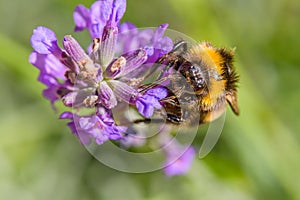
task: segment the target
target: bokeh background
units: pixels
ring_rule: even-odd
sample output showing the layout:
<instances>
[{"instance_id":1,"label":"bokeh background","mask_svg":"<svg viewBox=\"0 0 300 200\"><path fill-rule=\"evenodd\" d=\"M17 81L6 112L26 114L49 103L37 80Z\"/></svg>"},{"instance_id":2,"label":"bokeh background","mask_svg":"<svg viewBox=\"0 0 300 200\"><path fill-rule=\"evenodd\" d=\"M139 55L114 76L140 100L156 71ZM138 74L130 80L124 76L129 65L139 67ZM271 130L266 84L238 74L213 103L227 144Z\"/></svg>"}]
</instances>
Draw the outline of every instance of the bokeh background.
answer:
<instances>
[{"instance_id":1,"label":"bokeh background","mask_svg":"<svg viewBox=\"0 0 300 200\"><path fill-rule=\"evenodd\" d=\"M135 200L202 199L207 200L222 199L300 199L300 123L299 119L300 107L300 58L299 54L300 40L300 4L298 0L212 0L208 1L200 0L128 0L127 12L122 20L134 23L139 27L154 27L162 23L169 23L170 28L184 33L198 41L210 41L218 46L237 47L236 67L241 77L239 88L239 100L241 115L237 117L228 109L225 127L220 139L211 153L203 159L196 159L187 175L183 176L168 178L160 171L144 174L128 174L116 171L103 165L93 158L69 131L64 122L58 120L58 113L54 113L49 104L41 95L43 86L36 81L38 71L27 62L31 49L29 41L33 29L40 24L55 30L60 41L67 34L71 34L74 27L72 16L73 10L77 4L82 3L89 7L93 0L78 1L44 0L0 0L0 89L1 93L0 104L0 199L114 199ZM87 32L73 34L84 46L90 42Z\"/></svg>"}]
</instances>

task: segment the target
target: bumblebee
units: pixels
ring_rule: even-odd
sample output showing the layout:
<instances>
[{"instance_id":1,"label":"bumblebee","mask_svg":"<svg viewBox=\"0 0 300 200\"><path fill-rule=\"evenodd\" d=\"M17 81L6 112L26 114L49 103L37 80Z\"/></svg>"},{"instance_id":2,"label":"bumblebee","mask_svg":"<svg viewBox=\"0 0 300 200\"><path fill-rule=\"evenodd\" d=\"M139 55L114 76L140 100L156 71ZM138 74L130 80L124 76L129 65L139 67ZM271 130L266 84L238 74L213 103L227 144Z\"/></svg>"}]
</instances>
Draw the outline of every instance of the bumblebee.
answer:
<instances>
[{"instance_id":1,"label":"bumblebee","mask_svg":"<svg viewBox=\"0 0 300 200\"><path fill-rule=\"evenodd\" d=\"M168 123L175 124L180 124L195 125L210 122L218 118L225 110L228 103L235 114L239 116L239 109L237 99L237 85L239 78L233 67L234 49L228 50L224 48L217 48L208 42L203 42L188 49L186 41L181 41L175 44L172 51L164 55L156 61L156 66L165 66L152 87L155 87L156 83L160 83L168 80L165 86L168 90L168 96L160 101L163 106L163 111L160 112ZM138 122L151 122L150 118L143 120L138 120ZM177 73L166 74L170 69Z\"/></svg>"}]
</instances>

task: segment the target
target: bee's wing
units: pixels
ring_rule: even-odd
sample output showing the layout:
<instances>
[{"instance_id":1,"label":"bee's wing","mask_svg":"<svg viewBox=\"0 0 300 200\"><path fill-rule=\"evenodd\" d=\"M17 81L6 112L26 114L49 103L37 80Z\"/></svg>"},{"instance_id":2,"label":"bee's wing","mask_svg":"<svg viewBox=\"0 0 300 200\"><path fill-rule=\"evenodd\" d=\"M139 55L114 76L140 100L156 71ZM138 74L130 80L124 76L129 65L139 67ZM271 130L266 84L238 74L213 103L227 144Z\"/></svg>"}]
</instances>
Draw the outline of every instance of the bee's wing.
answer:
<instances>
[{"instance_id":1,"label":"bee's wing","mask_svg":"<svg viewBox=\"0 0 300 200\"><path fill-rule=\"evenodd\" d=\"M163 70L164 72L164 67L162 64L158 63L149 64L146 64L120 78L123 82L128 82L134 79L141 81L139 82L145 84L153 82L159 79L159 75ZM139 86L138 84L137 86Z\"/></svg>"}]
</instances>

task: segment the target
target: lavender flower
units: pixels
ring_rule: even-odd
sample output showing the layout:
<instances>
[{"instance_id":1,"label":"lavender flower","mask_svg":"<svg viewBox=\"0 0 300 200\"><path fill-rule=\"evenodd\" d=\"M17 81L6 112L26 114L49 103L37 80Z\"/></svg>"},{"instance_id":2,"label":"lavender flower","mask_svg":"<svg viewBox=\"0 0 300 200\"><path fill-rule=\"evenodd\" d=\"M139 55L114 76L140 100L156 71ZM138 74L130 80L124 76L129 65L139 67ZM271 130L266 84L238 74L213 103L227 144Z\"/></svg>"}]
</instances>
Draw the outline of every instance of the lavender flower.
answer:
<instances>
[{"instance_id":1,"label":"lavender flower","mask_svg":"<svg viewBox=\"0 0 300 200\"><path fill-rule=\"evenodd\" d=\"M166 154L167 155L166 166L164 169L165 174L168 176L172 176L186 174L189 169L190 168L195 156L195 151L193 147L188 147L183 148L183 147L178 145L174 145L174 147L170 148L173 150L167 149Z\"/></svg>"},{"instance_id":2,"label":"lavender flower","mask_svg":"<svg viewBox=\"0 0 300 200\"><path fill-rule=\"evenodd\" d=\"M88 29L92 38L97 38L101 37L105 26L107 25L113 27L117 26L125 11L126 7L126 0L100 0L91 5L90 10L82 5L78 5L75 9L73 17L76 25L75 31L81 31L85 29Z\"/></svg>"},{"instance_id":3,"label":"lavender flower","mask_svg":"<svg viewBox=\"0 0 300 200\"><path fill-rule=\"evenodd\" d=\"M158 58L172 50L173 46L173 42L172 41L169 37L163 36L168 26L168 24L163 24L157 27L155 30L151 29L146 29L138 30L136 26L128 22L126 22L120 25L119 24L120 35L119 42L124 44L123 47L122 51L129 51L140 47L144 47L147 51L148 58L147 63L151 63L155 62Z\"/></svg>"},{"instance_id":4,"label":"lavender flower","mask_svg":"<svg viewBox=\"0 0 300 200\"><path fill-rule=\"evenodd\" d=\"M58 81L61 80L65 81L66 79L64 75L67 69L63 62L63 52L58 46L56 37L54 32L44 27L39 27L33 31L35 32L31 38L32 47L36 50L32 52L29 58L30 63L37 67L40 71L40 76L39 74L38 80L47 86L48 88L43 91L44 96L51 101L52 105L59 98L57 94L58 89L64 86Z\"/></svg>"},{"instance_id":5,"label":"lavender flower","mask_svg":"<svg viewBox=\"0 0 300 200\"><path fill-rule=\"evenodd\" d=\"M123 138L122 133L126 131L127 127L121 126L116 126L109 111L103 108L99 108L99 110L96 114L88 116L81 116L75 115L69 112L65 112L59 117L62 119L70 119L69 126L73 132L80 140L82 144L86 145L90 143L90 138L94 138L97 144L102 144L106 141L110 139L111 140L117 140Z\"/></svg>"},{"instance_id":6,"label":"lavender flower","mask_svg":"<svg viewBox=\"0 0 300 200\"><path fill-rule=\"evenodd\" d=\"M35 29L31 38L31 44L34 50L29 57L29 62L40 70L38 80L48 87L43 91L44 97L50 101L53 108L56 101L60 100L67 109L73 108L72 112L66 110L60 115L60 119L69 119L68 126L83 145L89 145L93 140L98 146L109 140L119 140L119 144L126 148L146 145L146 134L140 131L136 131L132 126L118 125L121 121L114 118L115 109L122 114L123 110L117 110L125 104L145 118L150 118L154 115L156 110L162 109L161 100L168 96L168 90L163 86L151 87L147 89L140 87L146 73L152 67L154 62L162 56L172 50L173 46L172 40L164 35L168 25L163 24L154 29L148 29L140 30L134 25L128 22L119 23L125 12L126 0L99 0L92 4L89 9L80 4L74 10L75 31L82 31L87 29L93 41L87 53L77 40L70 35L64 37L62 43L63 48L59 47L55 33L48 28L40 26ZM190 166L195 153L194 148L189 148L183 153L183 146L176 142L165 149L166 157L166 164L165 173L170 176L186 173ZM93 113L83 115L80 111L87 109ZM160 145L164 140L156 141Z\"/></svg>"},{"instance_id":7,"label":"lavender flower","mask_svg":"<svg viewBox=\"0 0 300 200\"><path fill-rule=\"evenodd\" d=\"M137 48L122 53L119 57L115 57L116 50L118 45L119 22L125 12L126 4L125 0L108 0L104 1L97 1L88 9L81 5L77 6L74 13L75 31L79 31L88 29L93 39L93 44L90 52L88 54L73 37L69 35L65 36L63 40L63 50L59 47L56 36L53 31L45 27L36 27L31 38L31 43L34 50L29 57L29 61L40 70L39 80L48 87L43 93L45 97L51 101L52 105L60 98L66 107L72 107L79 111L82 108L95 108L95 113L87 116L81 116L75 113L66 112L61 115L60 119L70 119L69 126L75 135L80 139L83 144L89 144L89 138L93 138L97 144L101 144L107 140L118 140L122 138L126 131L127 127L116 125L112 113L112 109L116 107L119 102L124 102L131 105L136 106L137 110L145 117L150 117L154 114L154 109L160 109L161 107L159 100L166 97L167 93L165 89L161 88L154 88L150 91L141 92L138 87L143 78L134 76L133 75L135 71L143 71L144 64L146 64L149 57L146 44L142 44ZM158 37L163 38L162 34ZM172 45L170 42L169 50Z\"/></svg>"}]
</instances>

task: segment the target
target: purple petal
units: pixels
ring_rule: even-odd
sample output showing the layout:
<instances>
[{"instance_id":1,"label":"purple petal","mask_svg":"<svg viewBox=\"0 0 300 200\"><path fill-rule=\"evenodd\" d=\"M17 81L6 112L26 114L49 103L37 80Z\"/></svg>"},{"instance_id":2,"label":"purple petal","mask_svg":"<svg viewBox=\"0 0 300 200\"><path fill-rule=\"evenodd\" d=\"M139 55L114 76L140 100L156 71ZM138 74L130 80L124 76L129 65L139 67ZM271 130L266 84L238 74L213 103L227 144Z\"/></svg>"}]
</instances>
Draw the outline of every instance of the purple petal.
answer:
<instances>
[{"instance_id":1,"label":"purple petal","mask_svg":"<svg viewBox=\"0 0 300 200\"><path fill-rule=\"evenodd\" d=\"M122 56L112 61L108 67L107 67L105 72L107 77L111 78L115 78L121 71L126 65L126 58L125 58Z\"/></svg>"},{"instance_id":2,"label":"purple petal","mask_svg":"<svg viewBox=\"0 0 300 200\"><path fill-rule=\"evenodd\" d=\"M114 93L115 93L117 97L121 98L123 100L128 103L132 103L136 101L136 97L137 98L139 94L138 94L137 90L128 85L127 84L120 81L115 80L111 80L108 82L110 86L111 85L112 88Z\"/></svg>"},{"instance_id":3,"label":"purple petal","mask_svg":"<svg viewBox=\"0 0 300 200\"><path fill-rule=\"evenodd\" d=\"M98 68L96 67L91 59L85 52L81 47L79 44L72 36L68 35L64 37L64 39L63 44L66 51L74 61L78 64L79 68L82 68L79 70L86 72L89 77L93 77L94 78L96 77L98 72Z\"/></svg>"},{"instance_id":4,"label":"purple petal","mask_svg":"<svg viewBox=\"0 0 300 200\"><path fill-rule=\"evenodd\" d=\"M139 39L139 48L146 47L144 46L149 45L149 42L151 45L151 40L153 36L154 33L152 29L146 29L139 31L139 32L137 36L138 41Z\"/></svg>"},{"instance_id":5,"label":"purple petal","mask_svg":"<svg viewBox=\"0 0 300 200\"><path fill-rule=\"evenodd\" d=\"M163 24L156 28L152 40L151 45L147 47L149 57L148 58L147 63L153 63L159 58L163 55L171 51L173 47L173 42L169 37L165 37L163 36L168 26L168 24Z\"/></svg>"},{"instance_id":6,"label":"purple petal","mask_svg":"<svg viewBox=\"0 0 300 200\"><path fill-rule=\"evenodd\" d=\"M179 157L177 156L179 155L174 156L174 154L168 156L170 157L167 158L167 163L166 161L167 166L164 170L166 175L168 176L181 175L187 173L187 172L191 166L194 158L195 156L195 150L191 147L187 148L184 153Z\"/></svg>"},{"instance_id":7,"label":"purple petal","mask_svg":"<svg viewBox=\"0 0 300 200\"><path fill-rule=\"evenodd\" d=\"M102 105L107 108L110 109L116 106L117 104L117 100L112 90L108 85L105 81L101 82L98 92L99 94L99 100Z\"/></svg>"},{"instance_id":8,"label":"purple petal","mask_svg":"<svg viewBox=\"0 0 300 200\"><path fill-rule=\"evenodd\" d=\"M52 105L53 106L55 102L55 101L59 99L59 97L57 93L57 92L60 87L57 85L53 85L51 86L50 86L42 92L44 97L49 100L50 100L50 101Z\"/></svg>"},{"instance_id":9,"label":"purple petal","mask_svg":"<svg viewBox=\"0 0 300 200\"><path fill-rule=\"evenodd\" d=\"M118 53L123 54L127 52L136 50L141 48L144 49L146 45L150 44L153 34L153 30L151 29L138 30L136 27L131 27L131 28L127 30L126 26L123 30L118 31L121 33L118 35L119 43L117 44L121 44L123 45L119 45ZM121 28L123 27L121 24Z\"/></svg>"},{"instance_id":10,"label":"purple petal","mask_svg":"<svg viewBox=\"0 0 300 200\"><path fill-rule=\"evenodd\" d=\"M74 102L75 104L76 98L78 94L77 92L69 92L69 93L65 95L62 97L62 101L65 106L69 107L73 106Z\"/></svg>"},{"instance_id":11,"label":"purple petal","mask_svg":"<svg viewBox=\"0 0 300 200\"><path fill-rule=\"evenodd\" d=\"M57 87L59 84L59 83L57 79L51 75L44 73L41 72L38 77L38 81L39 81L45 85L48 86L56 85Z\"/></svg>"},{"instance_id":12,"label":"purple petal","mask_svg":"<svg viewBox=\"0 0 300 200\"><path fill-rule=\"evenodd\" d=\"M80 122L81 126L80 127L82 128L95 139L96 144L101 144L109 139L113 140L117 140L123 138L123 133L126 131L127 127L119 126L114 125L116 124L110 122L114 120L106 114L108 114L105 110L103 110L104 112L102 116L102 119L99 115L95 115L88 117L83 117ZM110 121L108 122L110 123L106 123L106 121Z\"/></svg>"},{"instance_id":13,"label":"purple petal","mask_svg":"<svg viewBox=\"0 0 300 200\"><path fill-rule=\"evenodd\" d=\"M100 63L103 67L107 67L108 65L112 60L114 56L117 39L118 31L117 27L105 27L104 30L102 37L102 40L100 48L100 53L99 51L100 57Z\"/></svg>"},{"instance_id":14,"label":"purple petal","mask_svg":"<svg viewBox=\"0 0 300 200\"><path fill-rule=\"evenodd\" d=\"M124 137L120 134L111 134L110 136L109 134L109 139L114 140L119 140L123 138Z\"/></svg>"},{"instance_id":15,"label":"purple petal","mask_svg":"<svg viewBox=\"0 0 300 200\"><path fill-rule=\"evenodd\" d=\"M97 121L98 120L97 117L93 116L91 117L80 117L78 123L80 128L85 129L89 129L94 128L95 124Z\"/></svg>"},{"instance_id":16,"label":"purple petal","mask_svg":"<svg viewBox=\"0 0 300 200\"><path fill-rule=\"evenodd\" d=\"M66 36L65 36L63 41L63 45L66 51L71 57L72 59L78 63L81 63L90 58L88 56L79 44L72 36L68 35Z\"/></svg>"},{"instance_id":17,"label":"purple petal","mask_svg":"<svg viewBox=\"0 0 300 200\"><path fill-rule=\"evenodd\" d=\"M146 92L145 94L137 99L136 104L137 109L144 117L148 118L152 116L154 112L154 108L159 109L161 109L162 105L160 104L159 100L166 97L168 93L166 88L158 87L158 88L154 88L147 91Z\"/></svg>"},{"instance_id":18,"label":"purple petal","mask_svg":"<svg viewBox=\"0 0 300 200\"><path fill-rule=\"evenodd\" d=\"M97 117L100 117L98 118L106 124L106 125L111 126L114 124L114 121L112 117L112 111L103 107L98 107L97 110Z\"/></svg>"},{"instance_id":19,"label":"purple petal","mask_svg":"<svg viewBox=\"0 0 300 200\"><path fill-rule=\"evenodd\" d=\"M111 15L112 9L113 0L107 0L103 1L99 0L100 1L96 1L91 7L91 13L90 17L91 25L89 32L90 31L92 38L97 38L101 37L103 30L104 27L109 19L110 15Z\"/></svg>"},{"instance_id":20,"label":"purple petal","mask_svg":"<svg viewBox=\"0 0 300 200\"><path fill-rule=\"evenodd\" d=\"M62 86L62 84L58 82L58 79L65 80L66 80L65 76L64 75L66 71L66 67L58 60L58 58L51 54L40 54L36 52L32 52L29 58L29 62L35 66L40 70L40 73L38 79L41 83L45 84L48 88L43 91L43 96L51 101L52 106L53 105L55 101L59 99L57 92Z\"/></svg>"},{"instance_id":21,"label":"purple petal","mask_svg":"<svg viewBox=\"0 0 300 200\"><path fill-rule=\"evenodd\" d=\"M118 140L123 138L124 137L124 133L125 133L128 127L122 126L116 126L115 123L111 123L110 121L114 119L111 118L105 118L107 119L102 119L103 122L107 125L105 131L108 136L109 136L109 139L114 140ZM108 117L107 115L106 117Z\"/></svg>"},{"instance_id":22,"label":"purple petal","mask_svg":"<svg viewBox=\"0 0 300 200\"><path fill-rule=\"evenodd\" d=\"M126 75L131 72L136 70L138 68L147 60L147 56L146 51L142 49L138 49L138 50L126 53L127 54L122 55L126 60L126 65L125 67L121 69L120 73L116 76L116 78L120 77L124 75Z\"/></svg>"},{"instance_id":23,"label":"purple petal","mask_svg":"<svg viewBox=\"0 0 300 200\"><path fill-rule=\"evenodd\" d=\"M76 25L74 30L77 32L77 31L81 31L88 27L88 26L90 22L90 11L86 7L82 5L77 5L75 9L73 15L74 20L75 24Z\"/></svg>"},{"instance_id":24,"label":"purple petal","mask_svg":"<svg viewBox=\"0 0 300 200\"><path fill-rule=\"evenodd\" d=\"M90 144L90 136L85 130L80 128L78 125L78 123L75 124L76 121L77 123L80 117L70 112L65 112L61 114L59 118L62 119L68 119L72 120L68 123L67 124L72 132L80 141L83 145L87 145Z\"/></svg>"},{"instance_id":25,"label":"purple petal","mask_svg":"<svg viewBox=\"0 0 300 200\"><path fill-rule=\"evenodd\" d=\"M144 117L149 118L154 114L154 108L153 106L148 104L149 103L141 100L139 100L136 102L136 106L140 114L141 113Z\"/></svg>"},{"instance_id":26,"label":"purple petal","mask_svg":"<svg viewBox=\"0 0 300 200\"><path fill-rule=\"evenodd\" d=\"M168 24L161 24L161 25L157 27L154 33L153 40L152 42L155 43L161 39L162 38L163 38L164 33L168 26Z\"/></svg>"},{"instance_id":27,"label":"purple petal","mask_svg":"<svg viewBox=\"0 0 300 200\"><path fill-rule=\"evenodd\" d=\"M144 48L147 53L147 55L152 56L154 53L154 47L152 46L145 46L145 48Z\"/></svg>"},{"instance_id":28,"label":"purple petal","mask_svg":"<svg viewBox=\"0 0 300 200\"><path fill-rule=\"evenodd\" d=\"M71 112L65 111L67 112L63 112L59 117L59 119L73 119L73 113Z\"/></svg>"},{"instance_id":29,"label":"purple petal","mask_svg":"<svg viewBox=\"0 0 300 200\"><path fill-rule=\"evenodd\" d=\"M106 132L110 133L109 134L109 139L114 140L118 140L123 138L124 137L123 134L125 131L126 133L127 127L121 126L114 126L116 125L109 127L106 129Z\"/></svg>"},{"instance_id":30,"label":"purple petal","mask_svg":"<svg viewBox=\"0 0 300 200\"><path fill-rule=\"evenodd\" d=\"M160 39L159 39L156 44L155 47L155 48L160 50L163 51L161 52L165 54L167 53L173 49L173 42L169 37L165 37Z\"/></svg>"},{"instance_id":31,"label":"purple petal","mask_svg":"<svg viewBox=\"0 0 300 200\"><path fill-rule=\"evenodd\" d=\"M153 61L151 62L155 62L157 59L171 51L173 48L173 41L168 37L164 37L159 39L154 43L153 48L154 51L151 57L149 57L148 62Z\"/></svg>"},{"instance_id":32,"label":"purple petal","mask_svg":"<svg viewBox=\"0 0 300 200\"><path fill-rule=\"evenodd\" d=\"M72 72L77 74L79 72L78 65L75 63L74 62L72 58L64 51L63 51L60 57L60 62L63 64L72 71Z\"/></svg>"},{"instance_id":33,"label":"purple petal","mask_svg":"<svg viewBox=\"0 0 300 200\"><path fill-rule=\"evenodd\" d=\"M104 134L98 130L95 129L94 131L95 133L93 134L95 134L94 138L96 143L99 145L103 144L105 141L109 140L109 139L108 135Z\"/></svg>"},{"instance_id":34,"label":"purple petal","mask_svg":"<svg viewBox=\"0 0 300 200\"><path fill-rule=\"evenodd\" d=\"M107 22L110 18L112 12L113 6L113 0L100 0L93 3L90 9L86 8L82 5L80 5L76 7L73 15L75 23L76 24L75 31L81 31L85 29L88 29L92 38L97 38L101 37L103 30L104 26L108 23Z\"/></svg>"},{"instance_id":35,"label":"purple petal","mask_svg":"<svg viewBox=\"0 0 300 200\"><path fill-rule=\"evenodd\" d=\"M65 65L62 64L58 58L51 54L40 54L36 52L32 52L30 56L29 57L29 62L33 65L37 67L41 72L41 74L47 74L60 79L65 80L65 73L67 69Z\"/></svg>"},{"instance_id":36,"label":"purple petal","mask_svg":"<svg viewBox=\"0 0 300 200\"><path fill-rule=\"evenodd\" d=\"M112 8L113 0L108 0L102 1L104 0L99 0L92 4L91 9L91 20L92 24L101 23L103 23L103 27L107 21L108 21L110 16L112 12Z\"/></svg>"},{"instance_id":37,"label":"purple petal","mask_svg":"<svg viewBox=\"0 0 300 200\"><path fill-rule=\"evenodd\" d=\"M148 95L153 96L158 99L160 99L165 98L168 94L168 92L166 88L160 87L156 87L158 88L155 88L147 90L146 94Z\"/></svg>"},{"instance_id":38,"label":"purple petal","mask_svg":"<svg viewBox=\"0 0 300 200\"><path fill-rule=\"evenodd\" d=\"M90 28L89 26L89 31L92 38L93 39L101 37L102 33L103 35L103 31L104 25L99 23L98 23L94 24L91 24Z\"/></svg>"},{"instance_id":39,"label":"purple petal","mask_svg":"<svg viewBox=\"0 0 300 200\"><path fill-rule=\"evenodd\" d=\"M65 112L61 114L60 119L71 119L71 122L68 123L68 125L72 131L80 140L84 145L89 144L91 138L93 138L97 144L102 145L105 141L109 140L118 140L123 138L123 133L127 131L127 127L121 126L116 126L112 117L109 111L104 108L99 107L96 115L86 116L81 117L70 112Z\"/></svg>"},{"instance_id":40,"label":"purple petal","mask_svg":"<svg viewBox=\"0 0 300 200\"><path fill-rule=\"evenodd\" d=\"M52 105L54 110L55 110L54 104L56 100L58 100L60 96L59 97L58 92L63 86L57 80L57 79L49 75L40 73L38 80L46 85L47 87L42 93L44 97L50 101Z\"/></svg>"},{"instance_id":41,"label":"purple petal","mask_svg":"<svg viewBox=\"0 0 300 200\"><path fill-rule=\"evenodd\" d=\"M133 24L129 22L125 22L121 24L118 26L118 29L120 34L130 31L132 34L132 31L135 33L139 32L138 31L137 27Z\"/></svg>"},{"instance_id":42,"label":"purple petal","mask_svg":"<svg viewBox=\"0 0 300 200\"><path fill-rule=\"evenodd\" d=\"M120 28L119 42L123 45L118 48L118 53L121 52L121 53L133 50L140 48L144 49L147 52L148 58L146 63L154 63L158 58L172 50L173 46L172 40L168 37L164 37L164 34L168 26L167 24L163 24L156 28L154 31L151 29L137 30L133 25L124 23L124 26L123 24L119 26Z\"/></svg>"},{"instance_id":43,"label":"purple petal","mask_svg":"<svg viewBox=\"0 0 300 200\"><path fill-rule=\"evenodd\" d=\"M120 20L123 16L125 12L126 8L126 0L115 0L113 3L113 7L110 19L108 22L109 25L113 26L117 26Z\"/></svg>"},{"instance_id":44,"label":"purple petal","mask_svg":"<svg viewBox=\"0 0 300 200\"><path fill-rule=\"evenodd\" d=\"M41 54L52 54L50 53L57 55L61 54L62 50L58 47L57 40L55 33L51 30L45 27L40 26L35 29L34 30L30 40L31 40L31 44L35 51Z\"/></svg>"}]
</instances>

